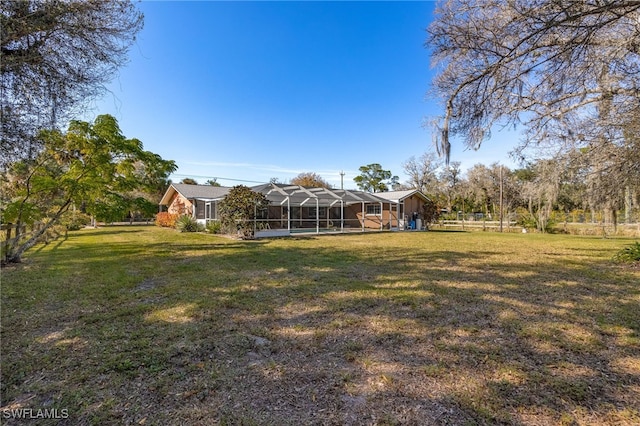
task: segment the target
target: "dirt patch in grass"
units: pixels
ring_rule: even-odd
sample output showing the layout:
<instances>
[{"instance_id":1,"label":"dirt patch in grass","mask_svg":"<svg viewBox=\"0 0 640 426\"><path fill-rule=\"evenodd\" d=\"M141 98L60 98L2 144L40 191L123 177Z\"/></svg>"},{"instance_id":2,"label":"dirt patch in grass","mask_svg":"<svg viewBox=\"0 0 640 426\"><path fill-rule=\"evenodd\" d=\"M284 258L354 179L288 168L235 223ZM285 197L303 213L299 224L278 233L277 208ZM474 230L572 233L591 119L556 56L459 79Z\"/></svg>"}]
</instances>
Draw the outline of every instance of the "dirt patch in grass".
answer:
<instances>
[{"instance_id":1,"label":"dirt patch in grass","mask_svg":"<svg viewBox=\"0 0 640 426\"><path fill-rule=\"evenodd\" d=\"M466 233L384 233L254 241L235 241L203 234L181 234L149 227L72 232L63 244L32 252L25 264L2 270L2 424L225 424L268 425L333 424L347 425L582 424L638 425L640 400L640 271L610 264L610 256L629 241L586 237ZM16 420L14 414L37 415L41 409L65 418Z\"/></svg>"}]
</instances>

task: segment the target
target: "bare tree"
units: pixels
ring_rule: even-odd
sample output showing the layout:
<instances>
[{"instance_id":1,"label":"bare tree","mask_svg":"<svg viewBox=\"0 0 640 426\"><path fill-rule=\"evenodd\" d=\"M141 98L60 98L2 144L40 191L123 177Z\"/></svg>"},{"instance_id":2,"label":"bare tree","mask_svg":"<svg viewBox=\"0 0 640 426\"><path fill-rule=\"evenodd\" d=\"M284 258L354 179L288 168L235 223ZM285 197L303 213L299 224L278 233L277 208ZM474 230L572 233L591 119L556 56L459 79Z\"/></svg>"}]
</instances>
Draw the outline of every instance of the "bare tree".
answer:
<instances>
[{"instance_id":1,"label":"bare tree","mask_svg":"<svg viewBox=\"0 0 640 426\"><path fill-rule=\"evenodd\" d=\"M558 201L561 195L562 188L565 183L572 180L572 176L578 172L570 167L570 155L553 159L547 159L539 160L525 169L521 169L515 172L519 183L518 188L522 202L527 205L529 216L527 221L539 231L544 232L548 230L550 226L551 214L558 205Z\"/></svg>"},{"instance_id":2,"label":"bare tree","mask_svg":"<svg viewBox=\"0 0 640 426\"><path fill-rule=\"evenodd\" d=\"M127 52L143 25L143 16L130 1L78 0L0 0L0 121L2 125L2 141L0 155L2 166L15 159L33 158L40 148L36 136L39 130L55 128L65 123L90 101L105 91L104 84L112 79L116 72L127 60Z\"/></svg>"},{"instance_id":3,"label":"bare tree","mask_svg":"<svg viewBox=\"0 0 640 426\"><path fill-rule=\"evenodd\" d=\"M499 198L499 186L492 176L490 168L482 164L476 164L467 171L467 178L468 192L476 210L481 210L485 215L490 215Z\"/></svg>"},{"instance_id":4,"label":"bare tree","mask_svg":"<svg viewBox=\"0 0 640 426\"><path fill-rule=\"evenodd\" d=\"M437 191L438 181L437 173L442 164L441 160L438 159L436 154L432 152L426 152L416 159L414 155L402 164L402 166L405 172L409 177L408 186L419 190L426 194L433 194Z\"/></svg>"},{"instance_id":5,"label":"bare tree","mask_svg":"<svg viewBox=\"0 0 640 426\"><path fill-rule=\"evenodd\" d=\"M461 163L458 160L450 163L442 169L439 175L439 179L442 191L446 199L446 206L448 211L451 212L453 208L454 200L461 195L459 191L462 179Z\"/></svg>"},{"instance_id":6,"label":"bare tree","mask_svg":"<svg viewBox=\"0 0 640 426\"><path fill-rule=\"evenodd\" d=\"M433 93L443 101L444 115L434 121L437 146L449 158L451 137L461 136L468 147L476 149L488 137L493 126L524 124L527 133L518 153L528 147L549 145L558 152L565 152L578 146L597 154L610 146L623 147L625 143L624 125L640 121L640 0L446 0L439 5L434 21L428 30L428 44L433 52L433 60L440 71L433 84ZM633 159L632 167L640 168L636 157L625 156L628 150L620 150L609 166L612 171Z\"/></svg>"}]
</instances>

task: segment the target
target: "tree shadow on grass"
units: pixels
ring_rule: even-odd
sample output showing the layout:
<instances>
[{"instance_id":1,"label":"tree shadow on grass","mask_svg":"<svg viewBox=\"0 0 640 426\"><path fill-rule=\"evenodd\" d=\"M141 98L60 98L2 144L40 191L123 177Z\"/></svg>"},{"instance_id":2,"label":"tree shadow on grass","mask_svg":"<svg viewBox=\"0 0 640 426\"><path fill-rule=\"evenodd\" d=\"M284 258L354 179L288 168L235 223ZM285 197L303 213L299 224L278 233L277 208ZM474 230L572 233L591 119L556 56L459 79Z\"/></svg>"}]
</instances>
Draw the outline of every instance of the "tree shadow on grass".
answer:
<instances>
[{"instance_id":1,"label":"tree shadow on grass","mask_svg":"<svg viewBox=\"0 0 640 426\"><path fill-rule=\"evenodd\" d=\"M102 237L112 235L117 235L119 236L125 233L128 235L137 234L144 234L145 230L138 226L125 227L91 228L85 228L78 231L73 231L73 234L77 236L97 236Z\"/></svg>"},{"instance_id":2,"label":"tree shadow on grass","mask_svg":"<svg viewBox=\"0 0 640 426\"><path fill-rule=\"evenodd\" d=\"M175 241L145 244L143 248L107 241L107 255L86 247L70 250L69 259L81 251L88 253L83 269L62 267L49 285L48 299L59 300L55 324L39 318L36 328L25 321L29 313L2 314L10 324L8 346L4 353L10 368L3 368L3 401L15 401L32 391L31 407L45 406L53 394L54 405L70 408L71 423L133 422L198 424L207 419L230 424L514 424L571 422L612 423L638 415L640 373L637 369L638 331L633 308L639 291L601 261L584 264L549 255L540 260L516 262L502 260L507 253L497 250L431 249L420 235L409 251L405 243L393 242L381 251L383 234L314 240L311 248L302 241L281 241L216 243ZM76 286L76 298L60 299L56 291ZM69 261L59 250L51 255ZM53 315L47 309L30 315ZM355 242L358 250L341 248Z\"/></svg>"}]
</instances>

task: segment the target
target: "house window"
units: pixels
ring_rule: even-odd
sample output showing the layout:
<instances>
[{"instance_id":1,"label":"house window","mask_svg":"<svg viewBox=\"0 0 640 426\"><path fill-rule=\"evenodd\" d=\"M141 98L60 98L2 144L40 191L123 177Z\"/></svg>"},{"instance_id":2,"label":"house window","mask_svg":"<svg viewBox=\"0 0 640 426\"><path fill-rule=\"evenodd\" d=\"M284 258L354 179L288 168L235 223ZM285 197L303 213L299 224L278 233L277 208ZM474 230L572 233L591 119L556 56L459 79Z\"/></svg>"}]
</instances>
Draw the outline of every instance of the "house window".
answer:
<instances>
[{"instance_id":1,"label":"house window","mask_svg":"<svg viewBox=\"0 0 640 426\"><path fill-rule=\"evenodd\" d=\"M194 200L193 203L193 210L195 213L195 218L200 219L205 219L205 203Z\"/></svg>"},{"instance_id":2,"label":"house window","mask_svg":"<svg viewBox=\"0 0 640 426\"><path fill-rule=\"evenodd\" d=\"M369 215L381 215L381 205L379 204L368 204L366 207L366 214Z\"/></svg>"},{"instance_id":3,"label":"house window","mask_svg":"<svg viewBox=\"0 0 640 426\"><path fill-rule=\"evenodd\" d=\"M309 207L309 218L318 218L318 217L322 218L326 217L326 207L318 207L320 208L313 207Z\"/></svg>"},{"instance_id":4,"label":"house window","mask_svg":"<svg viewBox=\"0 0 640 426\"><path fill-rule=\"evenodd\" d=\"M217 207L217 202L213 201L215 202L206 203L205 218L208 219L217 219L217 210L216 205Z\"/></svg>"}]
</instances>

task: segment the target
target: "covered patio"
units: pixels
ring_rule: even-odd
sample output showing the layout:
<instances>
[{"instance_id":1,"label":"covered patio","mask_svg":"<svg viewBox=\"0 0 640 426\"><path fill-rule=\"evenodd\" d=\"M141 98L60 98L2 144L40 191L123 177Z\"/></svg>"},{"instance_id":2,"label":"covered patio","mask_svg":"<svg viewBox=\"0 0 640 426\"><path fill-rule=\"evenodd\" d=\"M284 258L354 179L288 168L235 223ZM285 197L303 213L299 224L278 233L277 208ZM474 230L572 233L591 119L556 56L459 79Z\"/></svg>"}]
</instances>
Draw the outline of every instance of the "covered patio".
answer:
<instances>
[{"instance_id":1,"label":"covered patio","mask_svg":"<svg viewBox=\"0 0 640 426\"><path fill-rule=\"evenodd\" d=\"M320 188L311 188L295 185L269 183L253 187L252 190L264 194L271 204L262 211L256 211L256 219L254 223L255 237L282 236L301 233L327 233L362 232L377 230L397 230L399 225L398 202L383 199L373 194L361 191ZM204 209L211 219L214 209Z\"/></svg>"}]
</instances>

